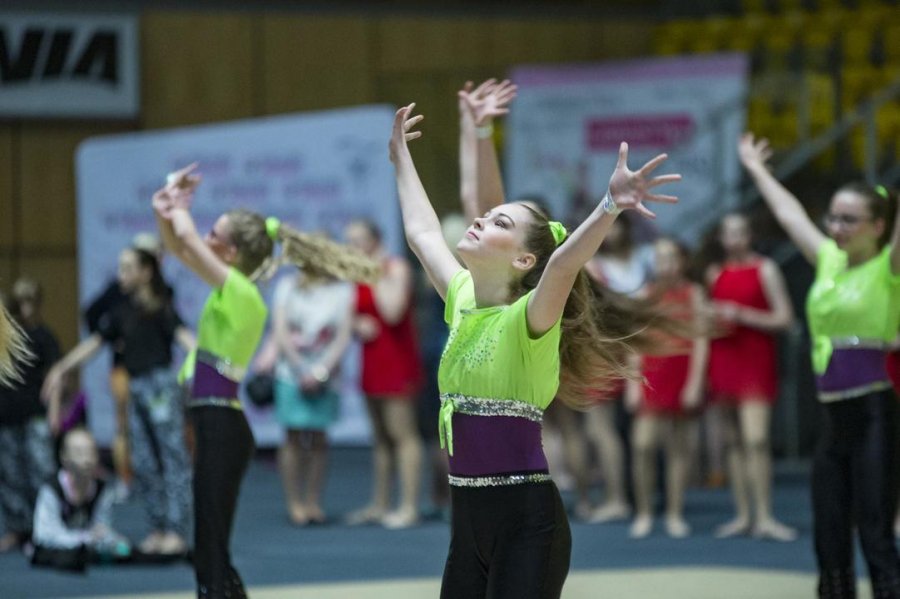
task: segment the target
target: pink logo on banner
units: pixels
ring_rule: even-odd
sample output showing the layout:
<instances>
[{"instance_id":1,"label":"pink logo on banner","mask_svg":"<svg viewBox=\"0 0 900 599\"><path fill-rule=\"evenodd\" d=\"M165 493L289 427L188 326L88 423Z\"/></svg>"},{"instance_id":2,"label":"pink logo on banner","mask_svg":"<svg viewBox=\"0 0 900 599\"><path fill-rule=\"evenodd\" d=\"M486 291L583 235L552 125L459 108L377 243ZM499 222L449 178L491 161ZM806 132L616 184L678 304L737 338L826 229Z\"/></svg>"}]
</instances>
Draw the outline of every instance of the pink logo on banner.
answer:
<instances>
[{"instance_id":1,"label":"pink logo on banner","mask_svg":"<svg viewBox=\"0 0 900 599\"><path fill-rule=\"evenodd\" d=\"M617 151L620 143L625 140L631 148L669 148L683 141L692 135L694 130L694 120L689 114L676 115L591 119L586 122L587 146L591 151Z\"/></svg>"}]
</instances>

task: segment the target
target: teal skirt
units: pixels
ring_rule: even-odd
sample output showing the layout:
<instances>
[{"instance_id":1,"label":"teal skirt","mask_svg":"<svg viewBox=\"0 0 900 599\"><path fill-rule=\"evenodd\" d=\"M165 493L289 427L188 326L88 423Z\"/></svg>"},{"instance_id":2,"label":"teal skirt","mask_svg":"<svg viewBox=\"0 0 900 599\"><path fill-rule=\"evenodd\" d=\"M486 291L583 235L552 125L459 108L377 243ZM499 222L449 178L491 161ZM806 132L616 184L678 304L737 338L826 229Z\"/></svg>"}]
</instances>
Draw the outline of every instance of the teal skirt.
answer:
<instances>
[{"instance_id":1,"label":"teal skirt","mask_svg":"<svg viewBox=\"0 0 900 599\"><path fill-rule=\"evenodd\" d=\"M282 426L291 429L297 429L323 431L336 421L338 415L339 397L338 393L330 387L324 388L321 393L314 395L304 394L297 385L281 380L275 380L275 412L276 418Z\"/></svg>"}]
</instances>

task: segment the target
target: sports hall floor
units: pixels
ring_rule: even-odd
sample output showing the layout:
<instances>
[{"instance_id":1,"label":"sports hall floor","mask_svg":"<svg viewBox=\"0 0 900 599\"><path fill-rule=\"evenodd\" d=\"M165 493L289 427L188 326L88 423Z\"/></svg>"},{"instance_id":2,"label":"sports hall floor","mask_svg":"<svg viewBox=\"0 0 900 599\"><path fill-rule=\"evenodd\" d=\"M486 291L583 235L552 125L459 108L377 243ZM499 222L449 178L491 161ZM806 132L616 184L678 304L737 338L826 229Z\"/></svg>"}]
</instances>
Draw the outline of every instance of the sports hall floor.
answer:
<instances>
[{"instance_id":1,"label":"sports hall floor","mask_svg":"<svg viewBox=\"0 0 900 599\"><path fill-rule=\"evenodd\" d=\"M270 456L256 459L244 484L233 540L233 558L254 599L405 599L437 597L441 572L449 537L447 524L435 519L411 530L389 531L376 527L351 528L340 524L340 516L366 502L370 486L368 450L342 449L333 452L325 503L335 521L328 525L303 528L291 527L286 520L277 472ZM784 544L743 539L716 540L711 531L732 514L727 490L691 490L687 502L687 516L695 531L688 540L671 540L659 529L650 538L636 542L627 538L627 523L592 525L572 521L573 545L572 569L563 594L564 599L611 598L670 599L788 599L814 596L814 564L810 535L811 520L807 470L802 466L779 465L776 471L775 511L782 520L798 527L802 535L797 542ZM84 576L30 568L21 554L0 555L0 599L78 597L114 597L122 599L188 599L194 596L192 572L187 564L167 565L94 566ZM133 499L117 507L117 528L136 539L145 533L144 519ZM861 599L869 597L868 588L861 588Z\"/></svg>"}]
</instances>

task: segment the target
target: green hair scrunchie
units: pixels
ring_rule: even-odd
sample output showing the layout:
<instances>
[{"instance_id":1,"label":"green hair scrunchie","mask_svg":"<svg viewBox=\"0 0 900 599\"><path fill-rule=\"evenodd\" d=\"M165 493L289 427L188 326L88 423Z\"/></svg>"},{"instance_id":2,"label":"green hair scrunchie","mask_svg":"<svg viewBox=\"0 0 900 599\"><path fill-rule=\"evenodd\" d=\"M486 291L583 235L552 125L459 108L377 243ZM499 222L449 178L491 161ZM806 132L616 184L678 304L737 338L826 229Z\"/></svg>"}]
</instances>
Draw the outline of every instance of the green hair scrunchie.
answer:
<instances>
[{"instance_id":1,"label":"green hair scrunchie","mask_svg":"<svg viewBox=\"0 0 900 599\"><path fill-rule=\"evenodd\" d=\"M885 200L889 199L889 194L885 186L880 184L874 186L875 192Z\"/></svg>"},{"instance_id":2,"label":"green hair scrunchie","mask_svg":"<svg viewBox=\"0 0 900 599\"><path fill-rule=\"evenodd\" d=\"M274 217L268 217L265 221L265 225L267 234L273 241L277 241L280 228L281 222L278 218Z\"/></svg>"},{"instance_id":3,"label":"green hair scrunchie","mask_svg":"<svg viewBox=\"0 0 900 599\"><path fill-rule=\"evenodd\" d=\"M558 246L565 240L568 234L567 230L563 224L557 221L549 221L548 224L556 244Z\"/></svg>"}]
</instances>

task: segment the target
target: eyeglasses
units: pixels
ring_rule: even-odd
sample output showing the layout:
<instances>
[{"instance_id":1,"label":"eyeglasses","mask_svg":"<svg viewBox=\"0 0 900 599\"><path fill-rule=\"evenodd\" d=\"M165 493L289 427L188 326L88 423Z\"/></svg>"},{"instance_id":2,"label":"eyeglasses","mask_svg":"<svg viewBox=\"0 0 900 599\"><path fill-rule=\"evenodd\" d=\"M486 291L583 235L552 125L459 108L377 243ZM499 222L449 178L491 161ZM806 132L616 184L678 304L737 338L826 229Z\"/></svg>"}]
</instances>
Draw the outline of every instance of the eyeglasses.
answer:
<instances>
[{"instance_id":1,"label":"eyeglasses","mask_svg":"<svg viewBox=\"0 0 900 599\"><path fill-rule=\"evenodd\" d=\"M872 220L872 218L857 215L847 214L841 214L827 213L823 218L823 222L825 226L831 226L836 227L841 226L851 228L857 226L862 222Z\"/></svg>"}]
</instances>

